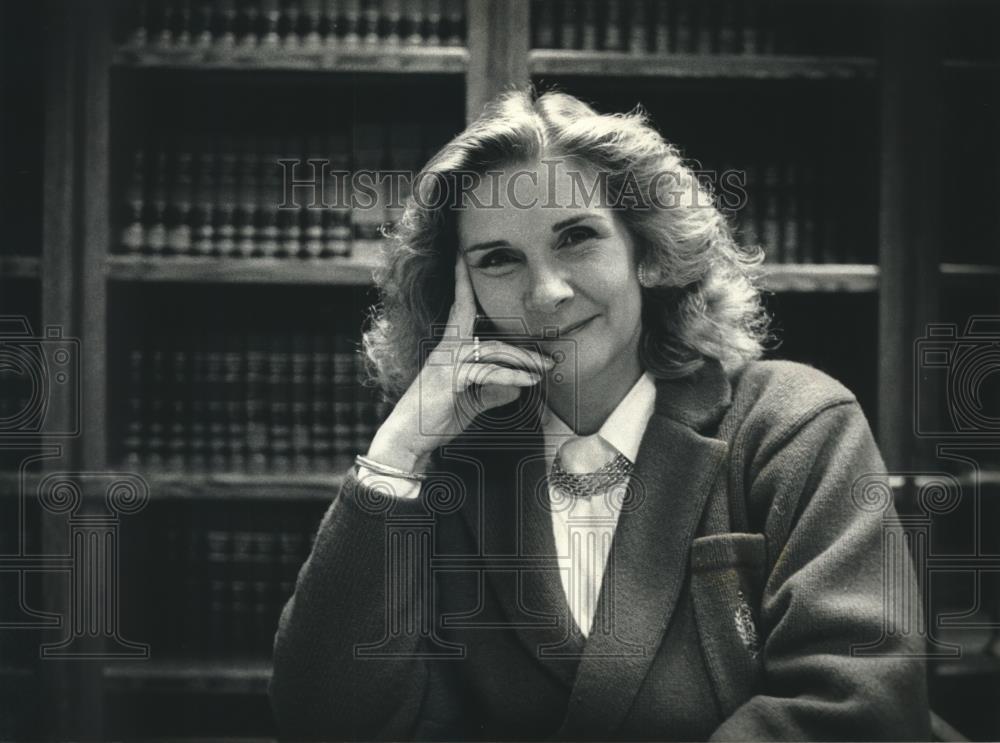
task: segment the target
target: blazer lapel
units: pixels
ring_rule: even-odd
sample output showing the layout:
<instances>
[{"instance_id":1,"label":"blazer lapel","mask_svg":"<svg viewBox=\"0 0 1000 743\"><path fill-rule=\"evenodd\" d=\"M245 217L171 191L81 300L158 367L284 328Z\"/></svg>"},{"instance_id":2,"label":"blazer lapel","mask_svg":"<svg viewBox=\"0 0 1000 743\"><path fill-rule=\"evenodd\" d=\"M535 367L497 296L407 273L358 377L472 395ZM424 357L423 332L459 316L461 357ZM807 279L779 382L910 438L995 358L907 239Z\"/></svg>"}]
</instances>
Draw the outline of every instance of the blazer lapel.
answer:
<instances>
[{"instance_id":1,"label":"blazer lapel","mask_svg":"<svg viewBox=\"0 0 1000 743\"><path fill-rule=\"evenodd\" d=\"M535 422L534 430L494 437L477 429L458 445L445 447L445 454L474 454L482 466L474 469L479 482L466 483L466 492L482 496L468 501L461 510L482 562L489 565L484 583L494 594L505 615L503 629L511 627L521 643L541 665L568 688L575 678L582 642L571 617L561 584L548 504L548 488L544 454L544 436ZM463 619L466 626L477 626L473 616ZM561 652L544 654L542 648L559 648ZM456 622L446 620L447 625L456 626Z\"/></svg>"},{"instance_id":2,"label":"blazer lapel","mask_svg":"<svg viewBox=\"0 0 1000 743\"><path fill-rule=\"evenodd\" d=\"M725 442L699 432L715 425L730 402L730 386L719 364L711 361L698 373L683 380L657 381L656 409L643 436L628 493L615 533L593 626L585 644L564 722L557 735L561 737L609 737L620 726L649 670L671 620L687 572L689 550L709 494L729 451Z\"/></svg>"}]
</instances>

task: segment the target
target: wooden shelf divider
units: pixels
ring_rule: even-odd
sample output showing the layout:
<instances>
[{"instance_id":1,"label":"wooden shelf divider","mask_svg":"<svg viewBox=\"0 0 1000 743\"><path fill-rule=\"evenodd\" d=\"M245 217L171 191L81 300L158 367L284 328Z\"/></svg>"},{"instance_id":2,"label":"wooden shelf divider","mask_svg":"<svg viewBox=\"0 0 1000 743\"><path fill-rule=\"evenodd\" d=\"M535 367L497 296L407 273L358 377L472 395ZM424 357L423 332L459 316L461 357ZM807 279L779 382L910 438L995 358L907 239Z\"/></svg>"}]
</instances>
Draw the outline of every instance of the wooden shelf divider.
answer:
<instances>
[{"instance_id":1,"label":"wooden shelf divider","mask_svg":"<svg viewBox=\"0 0 1000 743\"><path fill-rule=\"evenodd\" d=\"M651 55L596 51L534 49L529 54L529 70L536 75L610 76L679 78L780 79L838 79L875 78L879 66L875 59L848 57L802 57L794 56L674 54L668 55Z\"/></svg>"},{"instance_id":2,"label":"wooden shelf divider","mask_svg":"<svg viewBox=\"0 0 1000 743\"><path fill-rule=\"evenodd\" d=\"M21 255L2 255L0 258L0 279L15 278L38 278L40 275L40 270L41 258L37 256Z\"/></svg>"},{"instance_id":3,"label":"wooden shelf divider","mask_svg":"<svg viewBox=\"0 0 1000 743\"><path fill-rule=\"evenodd\" d=\"M872 264L765 264L763 268L762 285L766 290L780 292L847 292L852 293L877 291L879 283L879 266Z\"/></svg>"},{"instance_id":4,"label":"wooden shelf divider","mask_svg":"<svg viewBox=\"0 0 1000 743\"><path fill-rule=\"evenodd\" d=\"M304 47L297 49L260 46L247 47L239 45L229 47L216 45L167 48L154 46L139 48L127 46L116 50L113 62L116 67L177 69L230 70L254 72L276 70L369 73L463 74L468 66L469 52L463 47L417 47L374 45L340 45L329 47Z\"/></svg>"},{"instance_id":5,"label":"wooden shelf divider","mask_svg":"<svg viewBox=\"0 0 1000 743\"><path fill-rule=\"evenodd\" d=\"M372 273L379 263L369 251L363 251L363 256L347 258L222 258L206 256L186 256L168 257L121 255L108 256L106 264L107 277L114 281L141 282L240 283L354 285L368 285L372 283Z\"/></svg>"},{"instance_id":6,"label":"wooden shelf divider","mask_svg":"<svg viewBox=\"0 0 1000 743\"><path fill-rule=\"evenodd\" d=\"M153 660L106 663L103 668L104 691L123 692L163 692L241 694L265 695L271 673L270 661L260 659L207 661L206 660Z\"/></svg>"}]
</instances>

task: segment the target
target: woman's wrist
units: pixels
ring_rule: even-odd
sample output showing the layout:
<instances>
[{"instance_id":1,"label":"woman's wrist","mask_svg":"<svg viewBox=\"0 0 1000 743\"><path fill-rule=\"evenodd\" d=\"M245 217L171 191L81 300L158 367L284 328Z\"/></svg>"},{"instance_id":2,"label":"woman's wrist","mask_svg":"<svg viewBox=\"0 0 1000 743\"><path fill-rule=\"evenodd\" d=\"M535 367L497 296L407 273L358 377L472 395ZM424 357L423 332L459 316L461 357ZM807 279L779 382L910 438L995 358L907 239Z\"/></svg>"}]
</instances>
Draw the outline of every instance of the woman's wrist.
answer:
<instances>
[{"instance_id":1,"label":"woman's wrist","mask_svg":"<svg viewBox=\"0 0 1000 743\"><path fill-rule=\"evenodd\" d=\"M374 461L402 471L421 475L429 464L430 452L416 452L400 438L381 428L376 434L365 456Z\"/></svg>"}]
</instances>

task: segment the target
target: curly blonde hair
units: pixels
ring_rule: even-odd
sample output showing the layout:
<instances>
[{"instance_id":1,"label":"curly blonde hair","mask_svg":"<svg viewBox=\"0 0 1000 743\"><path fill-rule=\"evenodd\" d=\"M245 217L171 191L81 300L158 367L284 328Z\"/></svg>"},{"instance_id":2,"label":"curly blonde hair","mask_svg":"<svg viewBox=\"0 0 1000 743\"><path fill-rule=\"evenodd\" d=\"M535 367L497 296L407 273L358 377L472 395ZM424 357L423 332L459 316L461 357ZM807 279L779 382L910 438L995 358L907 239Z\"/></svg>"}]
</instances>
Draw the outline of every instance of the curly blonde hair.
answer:
<instances>
[{"instance_id":1,"label":"curly blonde hair","mask_svg":"<svg viewBox=\"0 0 1000 743\"><path fill-rule=\"evenodd\" d=\"M655 132L641 108L622 114L600 114L571 94L508 92L495 99L480 117L439 151L417 176L403 216L384 244L384 262L374 275L381 300L372 312L363 337L363 349L371 376L390 399L396 399L410 386L421 368L434 327L445 323L454 297L454 265L458 239L452 207L442 190L461 173L484 174L487 170L560 157L580 162L607 176L604 185L613 200L629 187L681 208L648 208L635 203L616 212L635 240L638 261L656 285L643 289L641 364L657 378L683 378L700 367L707 356L718 360L729 373L760 356L768 333L768 319L755 284L755 269L763 259L762 249L739 247L723 214L714 205L713 192L684 162L678 149ZM670 190L661 175L671 173Z\"/></svg>"}]
</instances>

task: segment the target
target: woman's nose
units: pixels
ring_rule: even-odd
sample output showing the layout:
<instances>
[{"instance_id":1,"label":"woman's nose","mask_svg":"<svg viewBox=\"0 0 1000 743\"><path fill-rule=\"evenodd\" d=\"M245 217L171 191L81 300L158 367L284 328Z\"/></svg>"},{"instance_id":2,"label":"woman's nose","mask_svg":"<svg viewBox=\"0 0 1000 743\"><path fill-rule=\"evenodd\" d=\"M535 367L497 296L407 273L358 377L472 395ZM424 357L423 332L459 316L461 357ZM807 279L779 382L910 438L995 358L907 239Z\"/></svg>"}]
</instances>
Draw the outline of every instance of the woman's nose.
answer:
<instances>
[{"instance_id":1,"label":"woman's nose","mask_svg":"<svg viewBox=\"0 0 1000 743\"><path fill-rule=\"evenodd\" d=\"M574 292L572 286L559 272L546 268L533 271L525 303L526 309L534 312L551 314L557 311L561 305L573 296Z\"/></svg>"}]
</instances>

